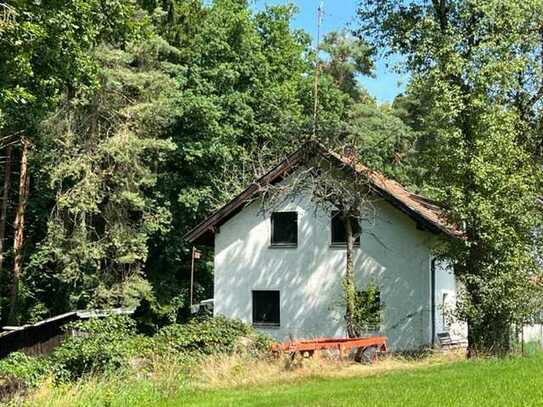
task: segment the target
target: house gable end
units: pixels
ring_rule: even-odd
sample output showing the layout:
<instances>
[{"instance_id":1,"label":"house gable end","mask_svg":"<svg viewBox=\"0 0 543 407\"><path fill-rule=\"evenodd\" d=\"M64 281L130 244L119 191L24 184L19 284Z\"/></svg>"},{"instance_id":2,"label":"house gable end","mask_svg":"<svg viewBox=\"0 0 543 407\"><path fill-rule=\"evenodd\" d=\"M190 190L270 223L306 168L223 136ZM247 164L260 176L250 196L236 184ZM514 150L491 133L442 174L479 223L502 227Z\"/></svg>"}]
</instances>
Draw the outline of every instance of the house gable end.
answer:
<instances>
[{"instance_id":1,"label":"house gable end","mask_svg":"<svg viewBox=\"0 0 543 407\"><path fill-rule=\"evenodd\" d=\"M371 191L414 220L422 228L437 234L442 233L450 237L461 238L463 234L461 230L455 225L450 224L441 209L423 197L411 193L398 183L385 177L381 174L372 170L360 163L328 150L319 143L312 141L305 144L268 172L250 185L241 193L202 222L184 236L191 243L212 245L214 235L219 227L238 213L260 193L265 186L279 182L290 174L308 157L314 157L314 153L336 162L338 166L352 172L354 176L363 175L368 179Z\"/></svg>"}]
</instances>

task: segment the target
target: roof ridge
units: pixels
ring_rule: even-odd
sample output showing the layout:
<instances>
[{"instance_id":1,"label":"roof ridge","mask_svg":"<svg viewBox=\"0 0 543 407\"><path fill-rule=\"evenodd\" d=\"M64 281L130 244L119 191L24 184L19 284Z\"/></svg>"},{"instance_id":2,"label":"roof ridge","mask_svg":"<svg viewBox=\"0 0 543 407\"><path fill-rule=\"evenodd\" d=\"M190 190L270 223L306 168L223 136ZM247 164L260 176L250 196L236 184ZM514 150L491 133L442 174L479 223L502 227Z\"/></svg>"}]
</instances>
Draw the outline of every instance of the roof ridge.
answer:
<instances>
[{"instance_id":1,"label":"roof ridge","mask_svg":"<svg viewBox=\"0 0 543 407\"><path fill-rule=\"evenodd\" d=\"M404 213L411 217L431 231L445 234L452 237L460 237L464 234L458 226L450 223L446 213L437 205L420 195L415 194L406 189L402 184L395 180L387 177L380 172L370 168L358 160L348 158L341 154L329 149L317 140L312 139L303 143L292 153L273 167L265 174L251 183L247 188L230 201L214 212L186 234L185 238L191 242L195 242L206 234L214 234L216 227L221 225L237 213L254 195L260 191L260 186L267 183L273 183L301 162L307 155L307 146L310 145L317 149L323 155L332 157L351 168L357 173L366 176L375 192Z\"/></svg>"}]
</instances>

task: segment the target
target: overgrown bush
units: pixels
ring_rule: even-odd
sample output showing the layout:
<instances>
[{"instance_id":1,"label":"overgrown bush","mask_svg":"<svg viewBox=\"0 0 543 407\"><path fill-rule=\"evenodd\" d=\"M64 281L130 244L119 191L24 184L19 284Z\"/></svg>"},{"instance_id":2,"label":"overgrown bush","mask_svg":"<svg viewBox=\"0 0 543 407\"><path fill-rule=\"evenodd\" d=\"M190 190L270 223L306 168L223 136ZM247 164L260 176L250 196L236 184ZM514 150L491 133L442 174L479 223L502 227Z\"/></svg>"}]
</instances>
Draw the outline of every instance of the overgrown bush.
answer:
<instances>
[{"instance_id":1,"label":"overgrown bush","mask_svg":"<svg viewBox=\"0 0 543 407\"><path fill-rule=\"evenodd\" d=\"M28 356L22 353L16 352L3 359L0 359L0 401L8 399L14 395L23 392L29 388L36 386L48 373L50 365L45 358L35 357Z\"/></svg>"},{"instance_id":2,"label":"overgrown bush","mask_svg":"<svg viewBox=\"0 0 543 407\"><path fill-rule=\"evenodd\" d=\"M369 282L364 290L359 290L355 292L354 302L355 308L353 311L353 319L359 335L374 330L379 330L383 311L380 299L380 292L378 286L373 282Z\"/></svg>"},{"instance_id":3,"label":"overgrown bush","mask_svg":"<svg viewBox=\"0 0 543 407\"><path fill-rule=\"evenodd\" d=\"M194 352L200 352L205 354L244 352L248 352L255 355L269 350L271 343L270 338L257 332L254 328L238 320L233 320L222 317L215 318L195 319L183 325L176 324L163 328L155 337L156 344L169 350L183 353Z\"/></svg>"},{"instance_id":4,"label":"overgrown bush","mask_svg":"<svg viewBox=\"0 0 543 407\"><path fill-rule=\"evenodd\" d=\"M105 318L72 323L65 328L74 334L47 357L29 357L20 353L15 353L0 361L0 393L12 394L36 385L42 380L49 376L60 382L74 380L89 374L122 374L124 369L146 366L152 367L154 362L165 363L173 357L176 363L187 367L204 355L237 353L252 356L260 355L268 350L271 344L270 338L257 332L254 328L239 321L222 318L195 319L184 325L176 324L163 328L153 338L137 334L135 320L126 316L114 316Z\"/></svg>"},{"instance_id":5,"label":"overgrown bush","mask_svg":"<svg viewBox=\"0 0 543 407\"><path fill-rule=\"evenodd\" d=\"M47 373L50 367L50 364L46 358L40 357L31 357L19 352L15 352L0 360L0 377L11 377L23 380L26 383L31 386L36 385Z\"/></svg>"},{"instance_id":6,"label":"overgrown bush","mask_svg":"<svg viewBox=\"0 0 543 407\"><path fill-rule=\"evenodd\" d=\"M178 316L181 311L181 309L185 307L184 296L180 295L170 301L168 305L160 304L154 299L149 300L145 299L141 300L132 317L136 322L136 327L138 332L149 336L156 334L160 328L178 322Z\"/></svg>"},{"instance_id":7,"label":"overgrown bush","mask_svg":"<svg viewBox=\"0 0 543 407\"><path fill-rule=\"evenodd\" d=\"M113 371L127 366L131 358L143 354L150 348L149 339L136 334L135 321L125 316L114 316L102 319L91 319L87 321L77 322L67 326L74 334L52 353L50 359L54 367L54 375L60 379L75 379L89 373L100 373Z\"/></svg>"}]
</instances>

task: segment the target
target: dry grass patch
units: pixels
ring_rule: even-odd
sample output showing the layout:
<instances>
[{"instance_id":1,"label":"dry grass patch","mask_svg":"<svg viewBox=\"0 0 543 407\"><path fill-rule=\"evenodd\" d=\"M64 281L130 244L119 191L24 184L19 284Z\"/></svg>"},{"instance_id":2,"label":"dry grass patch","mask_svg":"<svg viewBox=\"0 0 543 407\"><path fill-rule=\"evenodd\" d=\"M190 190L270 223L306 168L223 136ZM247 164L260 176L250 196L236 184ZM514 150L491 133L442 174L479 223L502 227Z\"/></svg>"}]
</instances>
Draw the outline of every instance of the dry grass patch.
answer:
<instances>
[{"instance_id":1,"label":"dry grass patch","mask_svg":"<svg viewBox=\"0 0 543 407\"><path fill-rule=\"evenodd\" d=\"M180 392L187 388L189 377L189 371L185 364L180 364L177 360L157 359L151 365L143 367L134 363L129 370L107 375L91 375L75 382L63 384L55 383L51 380L46 381L24 400L14 401L13 405L53 407L69 407L82 406L89 407L143 405L147 405L178 396Z\"/></svg>"},{"instance_id":2,"label":"dry grass patch","mask_svg":"<svg viewBox=\"0 0 543 407\"><path fill-rule=\"evenodd\" d=\"M465 360L464 351L451 351L449 352L434 352L418 357L398 355L387 355L372 365L362 364L351 361L340 361L332 355L304 359L293 367L286 358L282 359L257 360L238 355L228 356L215 356L206 359L195 369L190 385L200 389L210 390L279 383L291 383L315 377L326 378L339 378L362 377L382 374L393 371L416 369Z\"/></svg>"},{"instance_id":3,"label":"dry grass patch","mask_svg":"<svg viewBox=\"0 0 543 407\"><path fill-rule=\"evenodd\" d=\"M24 399L19 399L12 404L19 406L72 407L83 406L87 407L148 406L203 390L209 391L242 388L264 385L303 383L313 378L351 378L375 376L393 372L425 368L459 361L464 358L462 353L445 353L437 352L418 357L395 355L388 355L372 366L348 361L339 361L334 355L304 359L294 367L284 359L256 359L248 355L231 355L209 356L197 363L189 364L183 361L158 358L149 364L132 363L129 369L113 375L89 376L77 382L63 385L47 381Z\"/></svg>"}]
</instances>

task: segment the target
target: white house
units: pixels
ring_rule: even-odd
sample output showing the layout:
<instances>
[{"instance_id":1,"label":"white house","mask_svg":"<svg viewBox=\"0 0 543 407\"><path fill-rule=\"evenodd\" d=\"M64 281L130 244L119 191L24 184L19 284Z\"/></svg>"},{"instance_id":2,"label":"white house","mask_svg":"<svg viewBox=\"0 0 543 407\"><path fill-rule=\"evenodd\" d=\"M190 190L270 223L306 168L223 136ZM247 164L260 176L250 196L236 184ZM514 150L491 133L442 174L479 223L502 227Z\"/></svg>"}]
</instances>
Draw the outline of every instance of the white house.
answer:
<instances>
[{"instance_id":1,"label":"white house","mask_svg":"<svg viewBox=\"0 0 543 407\"><path fill-rule=\"evenodd\" d=\"M354 270L359 288L363 289L370 282L378 287L382 312L380 331L389 338L389 347L393 350L413 350L436 343L437 333L451 331L451 336L464 334L461 324L449 324L447 313L456 303L456 280L450 267L434 258L433 250L440 239L461 239L461 232L447 221L438 207L421 197L410 193L397 183L344 156L329 151L315 142L310 142L292 154L230 202L202 222L186 236L194 244L214 245L214 314L240 319L255 326L281 341L296 338L345 336L344 307L342 303L342 277L345 271L346 252L342 234L333 212L317 208L309 195L303 193L278 205L271 211L262 211L262 203L256 199L262 186L282 182L311 156L319 155L345 169L345 176L365 176L373 197L374 215L361 223L362 233L354 252Z\"/></svg>"}]
</instances>

